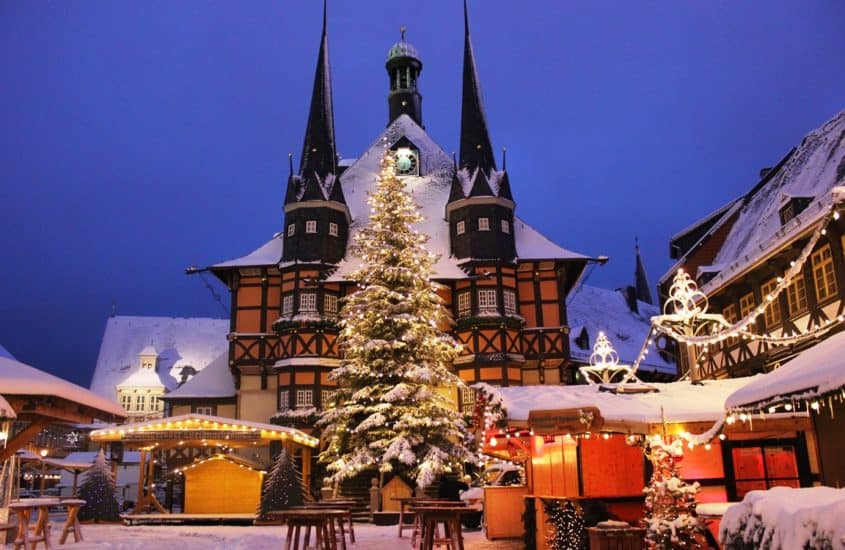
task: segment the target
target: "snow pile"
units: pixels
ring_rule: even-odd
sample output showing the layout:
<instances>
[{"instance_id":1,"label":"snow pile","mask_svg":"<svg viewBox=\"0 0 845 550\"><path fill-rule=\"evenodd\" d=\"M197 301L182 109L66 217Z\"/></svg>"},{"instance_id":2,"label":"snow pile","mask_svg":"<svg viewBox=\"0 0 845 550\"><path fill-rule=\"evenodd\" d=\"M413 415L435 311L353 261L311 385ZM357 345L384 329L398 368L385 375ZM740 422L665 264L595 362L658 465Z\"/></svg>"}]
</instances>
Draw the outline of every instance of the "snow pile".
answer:
<instances>
[{"instance_id":1,"label":"snow pile","mask_svg":"<svg viewBox=\"0 0 845 550\"><path fill-rule=\"evenodd\" d=\"M600 332L604 332L611 342L619 357L622 364L632 365L636 360L643 344L649 336L651 317L660 313L656 306L641 301L637 301L638 313L631 311L625 298L621 291L604 289L588 285L580 285L567 296L567 316L570 329L570 346L572 358L577 361L588 363L592 349L592 345ZM676 365L663 359L657 351L653 349L640 366L640 371L657 371L670 374L676 374ZM591 343L583 350L576 341L585 328Z\"/></svg>"},{"instance_id":2,"label":"snow pile","mask_svg":"<svg viewBox=\"0 0 845 550\"><path fill-rule=\"evenodd\" d=\"M136 371L140 370L138 353L151 344L158 354L155 372L161 384L170 390L174 389L186 378L199 372L228 350L227 336L229 329L229 319L148 317L134 316L116 316L108 318L90 388L96 393L111 400L117 400L116 386L126 384Z\"/></svg>"},{"instance_id":3,"label":"snow pile","mask_svg":"<svg viewBox=\"0 0 845 550\"><path fill-rule=\"evenodd\" d=\"M828 487L819 487L796 489L784 487L777 487L764 491L749 491L741 502L729 508L721 521L719 539L726 549L750 548L787 550L804 548L823 549L845 549L845 489L835 489Z\"/></svg>"},{"instance_id":4,"label":"snow pile","mask_svg":"<svg viewBox=\"0 0 845 550\"><path fill-rule=\"evenodd\" d=\"M755 408L762 408L775 403L797 399L809 399L835 391L845 386L845 368L843 368L842 357L845 350L845 331L826 339L770 373L756 377L748 384L729 396L724 406L729 409L741 409L753 404Z\"/></svg>"}]
</instances>

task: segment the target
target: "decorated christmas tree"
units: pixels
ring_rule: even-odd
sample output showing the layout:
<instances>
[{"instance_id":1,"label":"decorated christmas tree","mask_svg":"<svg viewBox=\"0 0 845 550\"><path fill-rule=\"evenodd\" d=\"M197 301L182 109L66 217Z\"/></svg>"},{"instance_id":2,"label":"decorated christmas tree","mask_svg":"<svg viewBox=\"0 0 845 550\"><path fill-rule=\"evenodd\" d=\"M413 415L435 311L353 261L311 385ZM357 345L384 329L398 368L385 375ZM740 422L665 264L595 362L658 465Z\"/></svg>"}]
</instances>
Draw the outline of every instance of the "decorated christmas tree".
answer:
<instances>
[{"instance_id":1,"label":"decorated christmas tree","mask_svg":"<svg viewBox=\"0 0 845 550\"><path fill-rule=\"evenodd\" d=\"M87 502L79 509L78 518L83 521L119 521L119 506L115 496L115 483L111 470L106 462L104 453L101 449L91 468L87 470L79 490L79 498Z\"/></svg>"},{"instance_id":2,"label":"decorated christmas tree","mask_svg":"<svg viewBox=\"0 0 845 550\"><path fill-rule=\"evenodd\" d=\"M303 505L302 488L299 477L287 451L283 448L279 454L270 472L264 480L258 514L260 520L269 520L268 512L288 508L292 506Z\"/></svg>"},{"instance_id":3,"label":"decorated christmas tree","mask_svg":"<svg viewBox=\"0 0 845 550\"><path fill-rule=\"evenodd\" d=\"M450 369L457 352L456 343L439 328L448 325L448 317L437 294L438 285L430 279L436 258L424 248L428 238L413 228L422 218L403 181L395 175L393 157L388 152L383 157L375 191L368 196L371 209L370 224L357 233L354 251L364 264L353 276L360 289L345 300L341 315L340 340L344 356L342 363L331 375L338 384L337 406L324 412L320 422L327 445L320 457L335 484L366 471L386 473L401 473L412 477L421 488L430 485L440 474L458 471L462 463L473 458L465 442L467 430L465 423L444 390L451 391L462 384Z\"/></svg>"},{"instance_id":4,"label":"decorated christmas tree","mask_svg":"<svg viewBox=\"0 0 845 550\"><path fill-rule=\"evenodd\" d=\"M683 456L683 442L679 439L668 444L659 438L645 442L645 453L652 465L653 472L649 486L645 488L646 541L648 548L659 549L694 548L706 548L703 528L695 514L695 499L699 489L699 483L688 484L680 478L676 464Z\"/></svg>"}]
</instances>

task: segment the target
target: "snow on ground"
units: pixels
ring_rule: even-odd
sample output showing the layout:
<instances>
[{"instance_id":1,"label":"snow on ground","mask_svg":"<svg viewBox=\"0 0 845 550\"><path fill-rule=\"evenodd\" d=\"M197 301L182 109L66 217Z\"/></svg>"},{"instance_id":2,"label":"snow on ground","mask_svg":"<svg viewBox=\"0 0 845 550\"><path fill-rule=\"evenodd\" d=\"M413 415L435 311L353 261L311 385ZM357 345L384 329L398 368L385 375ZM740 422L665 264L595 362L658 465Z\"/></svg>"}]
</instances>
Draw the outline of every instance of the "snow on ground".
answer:
<instances>
[{"instance_id":1,"label":"snow on ground","mask_svg":"<svg viewBox=\"0 0 845 550\"><path fill-rule=\"evenodd\" d=\"M279 526L133 526L86 524L82 526L84 542L74 543L69 538L68 547L74 550L101 550L105 549L126 550L144 550L149 548L189 550L211 550L215 549L238 550L254 550L268 548L283 548L285 527ZM355 524L356 543L349 546L350 550L398 550L411 548L409 535L398 539L396 526L376 526L368 524ZM466 550L515 550L523 548L522 540L487 541L482 531L464 532L464 541ZM52 528L54 543L61 532L61 523L54 522ZM11 544L2 548L12 548Z\"/></svg>"}]
</instances>

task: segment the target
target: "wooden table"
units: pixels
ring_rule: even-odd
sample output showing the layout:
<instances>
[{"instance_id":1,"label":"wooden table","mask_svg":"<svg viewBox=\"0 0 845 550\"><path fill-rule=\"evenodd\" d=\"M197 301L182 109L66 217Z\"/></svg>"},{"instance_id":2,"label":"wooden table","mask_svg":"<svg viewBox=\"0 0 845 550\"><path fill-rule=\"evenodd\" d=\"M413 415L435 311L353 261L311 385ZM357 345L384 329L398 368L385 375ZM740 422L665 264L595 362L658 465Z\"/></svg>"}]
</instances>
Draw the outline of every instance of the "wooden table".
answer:
<instances>
[{"instance_id":1,"label":"wooden table","mask_svg":"<svg viewBox=\"0 0 845 550\"><path fill-rule=\"evenodd\" d=\"M461 506L461 501L451 501L421 497L393 497L391 499L400 503L398 536L401 538L404 530L412 530L412 547L415 543L416 536L419 532L419 516L415 514L414 522L410 524L405 524L405 515L411 507L416 506L428 505L437 506Z\"/></svg>"},{"instance_id":2,"label":"wooden table","mask_svg":"<svg viewBox=\"0 0 845 550\"><path fill-rule=\"evenodd\" d=\"M278 518L287 523L288 527L285 544L285 550L290 550L293 543L293 550L299 550L300 535L304 535L303 542L303 550L310 544L310 533L311 527L315 527L316 537L316 548L320 550L337 550L337 542L334 519L344 518L348 512L341 509L306 507L304 508L273 511L268 512L268 516ZM305 526L305 532L300 531Z\"/></svg>"},{"instance_id":3,"label":"wooden table","mask_svg":"<svg viewBox=\"0 0 845 550\"><path fill-rule=\"evenodd\" d=\"M416 515L415 522L419 523L419 550L432 550L435 544L446 544L450 550L463 550L463 545L461 525L461 514L475 512L464 504L453 501L438 501L423 503L411 507ZM440 537L437 532L439 523L444 526L444 536ZM412 547L416 546L416 531L412 539Z\"/></svg>"},{"instance_id":4,"label":"wooden table","mask_svg":"<svg viewBox=\"0 0 845 550\"><path fill-rule=\"evenodd\" d=\"M38 542L42 542L47 550L51 549L50 539L49 507L59 505L60 501L56 498L32 498L9 503L9 509L17 514L17 534L14 544L14 550L34 550ZM34 510L38 510L37 519L32 533L30 533L29 522Z\"/></svg>"},{"instance_id":5,"label":"wooden table","mask_svg":"<svg viewBox=\"0 0 845 550\"><path fill-rule=\"evenodd\" d=\"M352 508L358 504L357 500L349 499L328 499L321 501L317 501L312 505L323 508L333 508L347 510L348 512L346 520L350 537L350 543L356 543L352 518ZM342 518L339 522L342 530L343 527L343 522Z\"/></svg>"},{"instance_id":6,"label":"wooden table","mask_svg":"<svg viewBox=\"0 0 845 550\"><path fill-rule=\"evenodd\" d=\"M83 540L82 534L78 519L78 513L80 508L87 503L85 500L77 499L66 499L60 501L60 504L65 506L67 513L67 517L59 540L59 544L65 544L68 535L72 530L74 537L74 542L79 542Z\"/></svg>"}]
</instances>

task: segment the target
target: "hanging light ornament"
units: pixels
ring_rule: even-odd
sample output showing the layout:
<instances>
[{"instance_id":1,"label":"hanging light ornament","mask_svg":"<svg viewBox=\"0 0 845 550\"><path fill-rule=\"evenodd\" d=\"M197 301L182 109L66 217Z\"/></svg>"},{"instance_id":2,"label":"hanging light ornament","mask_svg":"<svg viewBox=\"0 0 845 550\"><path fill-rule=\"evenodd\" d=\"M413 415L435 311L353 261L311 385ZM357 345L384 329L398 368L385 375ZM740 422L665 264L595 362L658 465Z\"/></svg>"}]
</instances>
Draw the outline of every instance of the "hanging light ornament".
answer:
<instances>
[{"instance_id":1,"label":"hanging light ornament","mask_svg":"<svg viewBox=\"0 0 845 550\"><path fill-rule=\"evenodd\" d=\"M590 366L580 367L579 370L589 384L593 385L598 384L607 384L617 382L624 382L634 376L630 365L620 365L618 355L610 341L603 332L599 332L598 336L594 345L593 352L589 358Z\"/></svg>"}]
</instances>

